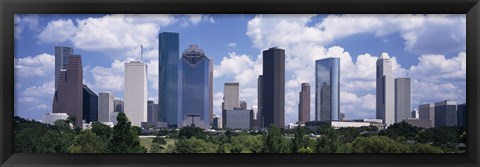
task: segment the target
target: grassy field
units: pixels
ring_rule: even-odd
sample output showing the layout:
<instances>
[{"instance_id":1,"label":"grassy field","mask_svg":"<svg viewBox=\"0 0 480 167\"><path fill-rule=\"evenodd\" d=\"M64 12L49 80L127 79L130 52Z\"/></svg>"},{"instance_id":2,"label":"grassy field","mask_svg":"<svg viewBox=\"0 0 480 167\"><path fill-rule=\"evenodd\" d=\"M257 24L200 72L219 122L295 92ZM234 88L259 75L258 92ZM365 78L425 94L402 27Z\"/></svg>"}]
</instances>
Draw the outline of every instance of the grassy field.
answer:
<instances>
[{"instance_id":1,"label":"grassy field","mask_svg":"<svg viewBox=\"0 0 480 167\"><path fill-rule=\"evenodd\" d=\"M155 138L153 137L143 137L145 138L140 138L140 142L141 146L143 146L148 149L148 152L150 152L151 147L153 139ZM167 141L167 145L165 145L165 149L168 145L174 145L175 139L164 139Z\"/></svg>"}]
</instances>

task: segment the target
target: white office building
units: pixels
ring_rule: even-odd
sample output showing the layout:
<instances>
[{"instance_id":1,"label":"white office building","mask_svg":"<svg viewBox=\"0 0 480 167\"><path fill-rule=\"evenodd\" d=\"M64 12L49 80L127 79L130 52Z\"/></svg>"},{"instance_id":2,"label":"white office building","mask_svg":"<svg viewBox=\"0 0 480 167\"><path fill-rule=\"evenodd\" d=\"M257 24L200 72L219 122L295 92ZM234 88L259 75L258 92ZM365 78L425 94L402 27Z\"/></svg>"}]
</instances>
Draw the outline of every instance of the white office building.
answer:
<instances>
[{"instance_id":1,"label":"white office building","mask_svg":"<svg viewBox=\"0 0 480 167\"><path fill-rule=\"evenodd\" d=\"M394 80L392 73L392 63L387 53L383 53L377 60L376 65L376 118L381 119L387 126L393 124L395 121L395 117L394 113L395 109Z\"/></svg>"},{"instance_id":2,"label":"white office building","mask_svg":"<svg viewBox=\"0 0 480 167\"><path fill-rule=\"evenodd\" d=\"M111 122L110 117L111 113L115 112L114 111L114 98L112 94L113 93L107 92L101 92L103 93L99 93L98 100L98 121L101 122Z\"/></svg>"},{"instance_id":3,"label":"white office building","mask_svg":"<svg viewBox=\"0 0 480 167\"><path fill-rule=\"evenodd\" d=\"M141 122L147 122L147 76L146 65L140 61L132 61L125 63L124 92L124 111L126 115L131 122L131 125L141 127Z\"/></svg>"},{"instance_id":4,"label":"white office building","mask_svg":"<svg viewBox=\"0 0 480 167\"><path fill-rule=\"evenodd\" d=\"M55 121L60 120L66 120L68 117L67 113L47 113L47 114L43 116L43 118L42 122L46 124L54 125Z\"/></svg>"}]
</instances>

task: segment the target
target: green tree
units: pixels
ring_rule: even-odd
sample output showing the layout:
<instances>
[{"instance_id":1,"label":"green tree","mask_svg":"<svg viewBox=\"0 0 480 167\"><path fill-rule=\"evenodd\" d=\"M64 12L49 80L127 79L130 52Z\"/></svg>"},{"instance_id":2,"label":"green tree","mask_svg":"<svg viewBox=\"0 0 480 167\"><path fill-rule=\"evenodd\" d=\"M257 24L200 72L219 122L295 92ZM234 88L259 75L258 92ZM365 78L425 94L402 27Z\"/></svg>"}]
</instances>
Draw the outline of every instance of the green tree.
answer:
<instances>
[{"instance_id":1,"label":"green tree","mask_svg":"<svg viewBox=\"0 0 480 167\"><path fill-rule=\"evenodd\" d=\"M214 153L218 150L217 146L202 139L197 139L194 137L193 137L189 139L184 138L180 139L175 143L175 147L174 152L177 153Z\"/></svg>"},{"instance_id":2,"label":"green tree","mask_svg":"<svg viewBox=\"0 0 480 167\"><path fill-rule=\"evenodd\" d=\"M260 135L255 136L249 135L238 135L240 136L236 136L232 137L231 142L231 147L230 152L233 153L261 153L263 146L262 136Z\"/></svg>"},{"instance_id":3,"label":"green tree","mask_svg":"<svg viewBox=\"0 0 480 167\"><path fill-rule=\"evenodd\" d=\"M414 144L410 145L410 148L413 153L443 153L443 150L439 148L428 144L418 143L416 144Z\"/></svg>"},{"instance_id":4,"label":"green tree","mask_svg":"<svg viewBox=\"0 0 480 167\"><path fill-rule=\"evenodd\" d=\"M338 152L340 143L339 142L338 137L334 129L329 125L324 125L326 126L321 126L318 131L319 131L320 135L316 142L316 152L319 153L334 153Z\"/></svg>"},{"instance_id":5,"label":"green tree","mask_svg":"<svg viewBox=\"0 0 480 167\"><path fill-rule=\"evenodd\" d=\"M392 139L399 141L401 141L397 139L412 140L414 140L419 131L423 129L422 128L416 127L409 124L404 121L403 121L399 123L395 123L391 125L386 129L380 131L379 134L379 135L386 136Z\"/></svg>"},{"instance_id":6,"label":"green tree","mask_svg":"<svg viewBox=\"0 0 480 167\"><path fill-rule=\"evenodd\" d=\"M292 141L291 142L291 152L294 153L299 153L301 148L305 148L304 149L303 151L307 151L305 150L308 146L310 148L309 143L310 145L310 137L306 136L307 129L306 131L305 127L299 126L295 128L293 134L294 132L294 137Z\"/></svg>"},{"instance_id":7,"label":"green tree","mask_svg":"<svg viewBox=\"0 0 480 167\"><path fill-rule=\"evenodd\" d=\"M76 136L75 137L73 144L68 149L70 153L107 153L107 144L103 138L98 136L90 130L85 130L80 134Z\"/></svg>"},{"instance_id":8,"label":"green tree","mask_svg":"<svg viewBox=\"0 0 480 167\"><path fill-rule=\"evenodd\" d=\"M102 138L103 139L107 141L109 141L111 137L112 130L109 126L99 122L93 122L91 131L97 136Z\"/></svg>"},{"instance_id":9,"label":"green tree","mask_svg":"<svg viewBox=\"0 0 480 167\"><path fill-rule=\"evenodd\" d=\"M111 139L108 147L111 152L114 153L145 153L147 149L140 145L139 137L138 136L138 132L131 127L131 123L123 112L120 112L117 117L117 124L114 126Z\"/></svg>"},{"instance_id":10,"label":"green tree","mask_svg":"<svg viewBox=\"0 0 480 167\"><path fill-rule=\"evenodd\" d=\"M264 138L264 147L263 152L266 153L285 153L289 151L287 141L285 141L283 134L281 129L272 124L268 129L268 133L267 134Z\"/></svg>"},{"instance_id":11,"label":"green tree","mask_svg":"<svg viewBox=\"0 0 480 167\"><path fill-rule=\"evenodd\" d=\"M392 139L389 138L384 136L373 136L369 137L360 137L354 140L352 144L352 152L355 153L407 153L411 152L409 146L404 144L398 143Z\"/></svg>"},{"instance_id":12,"label":"green tree","mask_svg":"<svg viewBox=\"0 0 480 167\"><path fill-rule=\"evenodd\" d=\"M184 126L186 127L181 128L179 132L178 137L181 138L189 139L193 137L197 138L198 139L206 139L207 137L207 136L203 130L204 129L202 129L198 127Z\"/></svg>"}]
</instances>

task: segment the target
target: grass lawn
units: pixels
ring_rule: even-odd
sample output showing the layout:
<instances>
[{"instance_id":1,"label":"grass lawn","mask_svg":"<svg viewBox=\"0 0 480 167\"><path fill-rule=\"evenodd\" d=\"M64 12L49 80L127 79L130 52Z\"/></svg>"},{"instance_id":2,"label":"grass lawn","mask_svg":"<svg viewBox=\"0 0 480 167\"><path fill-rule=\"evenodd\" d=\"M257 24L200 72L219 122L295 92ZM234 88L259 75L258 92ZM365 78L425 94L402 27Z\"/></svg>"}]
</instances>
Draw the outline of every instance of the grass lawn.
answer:
<instances>
[{"instance_id":1,"label":"grass lawn","mask_svg":"<svg viewBox=\"0 0 480 167\"><path fill-rule=\"evenodd\" d=\"M155 138L153 137L146 137L144 138L140 138L140 145L143 146L148 149L148 152L150 152L151 147L153 139ZM174 145L175 139L164 139L167 141L167 145L165 145L165 149L168 145Z\"/></svg>"}]
</instances>

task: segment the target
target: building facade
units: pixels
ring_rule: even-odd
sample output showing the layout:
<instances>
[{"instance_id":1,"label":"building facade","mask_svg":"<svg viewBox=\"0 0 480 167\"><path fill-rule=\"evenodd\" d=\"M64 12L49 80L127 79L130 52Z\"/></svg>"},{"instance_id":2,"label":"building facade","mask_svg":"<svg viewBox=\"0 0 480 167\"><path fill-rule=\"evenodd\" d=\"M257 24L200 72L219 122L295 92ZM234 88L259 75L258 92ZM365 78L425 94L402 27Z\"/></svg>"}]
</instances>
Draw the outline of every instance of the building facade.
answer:
<instances>
[{"instance_id":1,"label":"building facade","mask_svg":"<svg viewBox=\"0 0 480 167\"><path fill-rule=\"evenodd\" d=\"M225 83L224 86L224 110L232 110L236 107L240 107L239 98L239 83Z\"/></svg>"},{"instance_id":2,"label":"building facade","mask_svg":"<svg viewBox=\"0 0 480 167\"><path fill-rule=\"evenodd\" d=\"M242 109L238 110L226 110L226 116L227 114L226 121L226 126L225 128L236 130L249 130L251 125L250 120L251 122L252 112L253 114L252 110L245 110Z\"/></svg>"},{"instance_id":3,"label":"building facade","mask_svg":"<svg viewBox=\"0 0 480 167\"><path fill-rule=\"evenodd\" d=\"M240 101L240 108L244 110L248 110L247 109L248 105L247 107L247 102L245 101Z\"/></svg>"},{"instance_id":4,"label":"building facade","mask_svg":"<svg viewBox=\"0 0 480 167\"><path fill-rule=\"evenodd\" d=\"M263 59L262 100L262 109L263 126L268 127L272 124L279 128L284 128L285 124L285 50L275 47L263 51Z\"/></svg>"},{"instance_id":5,"label":"building facade","mask_svg":"<svg viewBox=\"0 0 480 167\"><path fill-rule=\"evenodd\" d=\"M339 120L340 106L340 58L328 58L324 59L316 60L315 67L316 82L315 87L315 120L322 121Z\"/></svg>"},{"instance_id":6,"label":"building facade","mask_svg":"<svg viewBox=\"0 0 480 167\"><path fill-rule=\"evenodd\" d=\"M394 85L394 79L392 73L392 63L387 53L383 53L377 60L376 65L376 119L382 119L387 126L393 124L395 121L395 114L394 116L395 107L394 102L395 104Z\"/></svg>"},{"instance_id":7,"label":"building facade","mask_svg":"<svg viewBox=\"0 0 480 167\"><path fill-rule=\"evenodd\" d=\"M466 103L464 104L459 104L457 107L457 125L467 126L465 125L467 125L466 121L467 123L467 116L466 107Z\"/></svg>"},{"instance_id":8,"label":"building facade","mask_svg":"<svg viewBox=\"0 0 480 167\"><path fill-rule=\"evenodd\" d=\"M98 96L91 90L85 85L83 85L83 121L84 119L86 123L89 123L94 121L98 121Z\"/></svg>"},{"instance_id":9,"label":"building facade","mask_svg":"<svg viewBox=\"0 0 480 167\"><path fill-rule=\"evenodd\" d=\"M159 113L157 109L158 109L158 104L155 104L153 100L148 100L147 103L147 122L158 122L158 113Z\"/></svg>"},{"instance_id":10,"label":"building facade","mask_svg":"<svg viewBox=\"0 0 480 167\"><path fill-rule=\"evenodd\" d=\"M99 93L98 106L98 121L101 122L111 122L110 117L111 113L114 112L114 96L109 92L101 92L103 93Z\"/></svg>"},{"instance_id":11,"label":"building facade","mask_svg":"<svg viewBox=\"0 0 480 167\"><path fill-rule=\"evenodd\" d=\"M213 118L212 127L214 129L223 129L222 123L223 125L222 116L216 116Z\"/></svg>"},{"instance_id":12,"label":"building facade","mask_svg":"<svg viewBox=\"0 0 480 167\"><path fill-rule=\"evenodd\" d=\"M146 67L144 63L140 61L131 61L125 64L124 93L124 112L130 121L132 126L136 126L141 127L141 122L147 122L147 82Z\"/></svg>"},{"instance_id":13,"label":"building facade","mask_svg":"<svg viewBox=\"0 0 480 167\"><path fill-rule=\"evenodd\" d=\"M310 87L309 83L302 83L301 86L301 90L299 94L299 99L298 114L299 112L298 119L299 124L302 124L306 122L310 121Z\"/></svg>"},{"instance_id":14,"label":"building facade","mask_svg":"<svg viewBox=\"0 0 480 167\"><path fill-rule=\"evenodd\" d=\"M259 127L262 128L266 126L264 126L263 107L263 75L259 75L257 83L257 99L258 107L257 118L259 122Z\"/></svg>"},{"instance_id":15,"label":"building facade","mask_svg":"<svg viewBox=\"0 0 480 167\"><path fill-rule=\"evenodd\" d=\"M435 103L435 127L448 126L456 126L457 124L457 106L456 101L446 100L444 101Z\"/></svg>"},{"instance_id":16,"label":"building facade","mask_svg":"<svg viewBox=\"0 0 480 167\"><path fill-rule=\"evenodd\" d=\"M419 119L424 120L430 120L432 124L431 127L435 127L435 105L432 103L428 104L425 104L419 105Z\"/></svg>"},{"instance_id":17,"label":"building facade","mask_svg":"<svg viewBox=\"0 0 480 167\"><path fill-rule=\"evenodd\" d=\"M53 102L52 106L53 110L53 113L66 113L70 116L74 117L75 121L74 126L77 127L82 128L83 116L83 75L82 60L80 55L71 55L68 59L67 69L61 69L59 74L58 87L54 94Z\"/></svg>"},{"instance_id":18,"label":"building facade","mask_svg":"<svg viewBox=\"0 0 480 167\"><path fill-rule=\"evenodd\" d=\"M411 111L410 118L415 118L419 119L420 117L419 118L419 113L418 109L414 109Z\"/></svg>"},{"instance_id":19,"label":"building facade","mask_svg":"<svg viewBox=\"0 0 480 167\"><path fill-rule=\"evenodd\" d=\"M67 69L68 59L72 54L73 56L73 48L61 46L55 46L55 91L56 89L57 91L60 72L61 69Z\"/></svg>"},{"instance_id":20,"label":"building facade","mask_svg":"<svg viewBox=\"0 0 480 167\"><path fill-rule=\"evenodd\" d=\"M179 61L179 87L178 91L179 95L178 106L178 116L177 116L179 128L186 126L190 126L194 120L196 126L205 129L209 128L210 118L210 96L210 82L212 82L210 76L210 61L206 56L204 51L196 45L190 45L190 47L183 52L182 57Z\"/></svg>"},{"instance_id":21,"label":"building facade","mask_svg":"<svg viewBox=\"0 0 480 167\"><path fill-rule=\"evenodd\" d=\"M178 60L180 56L179 51L179 34L171 32L164 32L159 34L158 38L159 40L159 80L158 84L159 94L158 92L159 106L160 108L158 116L158 120L163 122L167 122L168 125L172 127L176 127L177 123L178 104L177 100L178 92L177 94L178 80Z\"/></svg>"},{"instance_id":22,"label":"building facade","mask_svg":"<svg viewBox=\"0 0 480 167\"><path fill-rule=\"evenodd\" d=\"M121 99L116 99L115 98L114 103L115 112L124 112L124 101Z\"/></svg>"},{"instance_id":23,"label":"building facade","mask_svg":"<svg viewBox=\"0 0 480 167\"><path fill-rule=\"evenodd\" d=\"M399 123L408 118L410 118L411 106L411 79L409 78L396 78L395 81L395 93L394 91L395 99L395 123Z\"/></svg>"},{"instance_id":24,"label":"building facade","mask_svg":"<svg viewBox=\"0 0 480 167\"><path fill-rule=\"evenodd\" d=\"M69 115L68 115L65 113L48 113L44 115L42 121L43 123L51 125L55 125L55 121L60 120L67 120Z\"/></svg>"}]
</instances>

